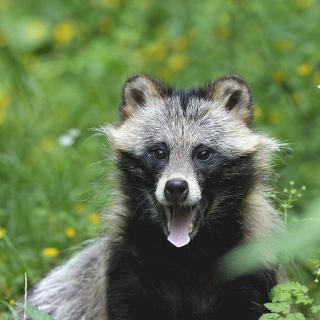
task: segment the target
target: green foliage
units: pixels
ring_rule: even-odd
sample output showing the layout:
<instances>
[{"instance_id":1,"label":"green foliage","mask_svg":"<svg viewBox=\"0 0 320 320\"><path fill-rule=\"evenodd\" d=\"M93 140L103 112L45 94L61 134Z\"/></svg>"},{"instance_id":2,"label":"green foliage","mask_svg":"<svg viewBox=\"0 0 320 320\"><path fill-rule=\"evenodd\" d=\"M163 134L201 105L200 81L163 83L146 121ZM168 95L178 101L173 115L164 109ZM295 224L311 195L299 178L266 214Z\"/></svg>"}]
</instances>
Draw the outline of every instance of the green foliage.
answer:
<instances>
[{"instance_id":1,"label":"green foliage","mask_svg":"<svg viewBox=\"0 0 320 320\"><path fill-rule=\"evenodd\" d=\"M320 151L319 127L320 123L318 103L320 78L318 41L319 37L320 2L315 0L263 1L233 0L170 1L140 0L100 0L80 1L0 0L0 297L4 304L0 308L0 320L8 320L8 311L23 293L25 271L32 283L38 281L46 272L72 254L73 250L83 241L96 235L100 228L100 215L109 209L113 201L112 165L105 153L105 139L91 131L107 122L117 121L122 83L129 75L139 72L149 73L180 86L195 85L229 73L237 73L244 77L252 87L257 127L291 146L290 156L282 153L275 158L275 188L283 191L275 194L274 201L279 205L281 216L294 230L287 239L281 239L277 253L284 261L289 278L308 286L312 299L320 300L318 283L320 251L316 238L317 215L307 216L309 203L319 196L320 169L318 155ZM301 199L302 190L294 185L286 186L289 180L295 180L297 185L309 187ZM294 262L288 258L286 252L297 258ZM261 256L259 248L254 257Z\"/></svg>"},{"instance_id":2,"label":"green foliage","mask_svg":"<svg viewBox=\"0 0 320 320\"><path fill-rule=\"evenodd\" d=\"M320 312L320 305L315 305L311 307L311 312L314 314L319 314Z\"/></svg>"},{"instance_id":3,"label":"green foliage","mask_svg":"<svg viewBox=\"0 0 320 320\"><path fill-rule=\"evenodd\" d=\"M278 208L280 215L285 222L288 223L289 221L288 222L288 216L289 210L293 208L295 204L299 201L301 201L303 194L306 190L306 187L304 186L297 188L294 181L290 181L289 186L284 188L282 192L273 192L272 196L276 203L277 201L278 203ZM296 219L296 217L292 216L289 217L289 218L294 219Z\"/></svg>"},{"instance_id":4,"label":"green foliage","mask_svg":"<svg viewBox=\"0 0 320 320\"><path fill-rule=\"evenodd\" d=\"M260 316L260 320L277 320L281 319L280 315L276 313L267 313L269 314L264 314L261 318Z\"/></svg>"},{"instance_id":5,"label":"green foliage","mask_svg":"<svg viewBox=\"0 0 320 320\"><path fill-rule=\"evenodd\" d=\"M290 282L288 283L280 284L274 287L271 292L272 302L276 303L280 303L297 304L301 304L308 305L310 304L314 301L308 297L308 288L296 282ZM273 312L275 310L269 309Z\"/></svg>"},{"instance_id":6,"label":"green foliage","mask_svg":"<svg viewBox=\"0 0 320 320\"><path fill-rule=\"evenodd\" d=\"M289 282L287 283L279 284L274 287L271 292L271 303L266 303L265 306L270 312L260 317L260 320L273 320L277 319L282 320L303 320L307 318L301 313L295 311L299 305L307 306L310 308L305 312L309 312L309 314L315 314L320 312L320 306L312 305L313 299L309 296L308 292L308 288L304 286L297 282Z\"/></svg>"},{"instance_id":7,"label":"green foliage","mask_svg":"<svg viewBox=\"0 0 320 320\"><path fill-rule=\"evenodd\" d=\"M52 317L46 313L32 306L28 305L27 304L26 311L26 315L30 317L31 317L32 320L54 320L53 317ZM20 304L17 304L17 306L23 309L24 309L24 305Z\"/></svg>"},{"instance_id":8,"label":"green foliage","mask_svg":"<svg viewBox=\"0 0 320 320\"><path fill-rule=\"evenodd\" d=\"M265 304L266 308L272 312L274 313L287 314L290 312L290 304L289 304L285 302L279 302L277 303L269 303Z\"/></svg>"}]
</instances>

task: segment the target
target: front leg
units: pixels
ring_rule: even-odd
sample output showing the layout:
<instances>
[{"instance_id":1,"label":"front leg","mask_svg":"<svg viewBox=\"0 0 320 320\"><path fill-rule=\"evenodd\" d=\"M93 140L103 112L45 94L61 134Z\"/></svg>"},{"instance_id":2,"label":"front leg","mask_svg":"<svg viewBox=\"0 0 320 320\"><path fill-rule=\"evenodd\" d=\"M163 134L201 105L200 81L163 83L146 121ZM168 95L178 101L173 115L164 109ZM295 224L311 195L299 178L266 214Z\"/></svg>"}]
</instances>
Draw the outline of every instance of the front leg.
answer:
<instances>
[{"instance_id":1,"label":"front leg","mask_svg":"<svg viewBox=\"0 0 320 320\"><path fill-rule=\"evenodd\" d=\"M107 308L108 320L137 320L143 318L141 317L146 311L149 306L147 298L143 292L138 280L134 274L128 270L119 269L113 272L109 272L108 276L107 299Z\"/></svg>"},{"instance_id":2,"label":"front leg","mask_svg":"<svg viewBox=\"0 0 320 320\"><path fill-rule=\"evenodd\" d=\"M107 273L107 308L108 320L131 320L152 319L156 320L161 319L160 314L155 309L149 294L146 291L142 283L139 275L141 271L136 259L130 258L124 255L123 257L115 256L110 258Z\"/></svg>"},{"instance_id":3,"label":"front leg","mask_svg":"<svg viewBox=\"0 0 320 320\"><path fill-rule=\"evenodd\" d=\"M257 320L267 311L263 305L269 301L269 293L271 289L276 283L275 271L263 270L226 283L222 288L220 295L221 306L219 310L217 319L232 320L236 319Z\"/></svg>"}]
</instances>

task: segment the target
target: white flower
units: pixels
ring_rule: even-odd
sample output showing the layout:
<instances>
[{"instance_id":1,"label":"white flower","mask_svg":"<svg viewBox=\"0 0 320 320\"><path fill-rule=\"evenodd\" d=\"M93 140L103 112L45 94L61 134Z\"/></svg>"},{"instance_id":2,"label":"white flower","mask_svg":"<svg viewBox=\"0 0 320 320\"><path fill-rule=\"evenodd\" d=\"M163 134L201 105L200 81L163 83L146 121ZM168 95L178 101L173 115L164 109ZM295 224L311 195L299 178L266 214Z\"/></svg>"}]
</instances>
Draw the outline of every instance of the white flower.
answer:
<instances>
[{"instance_id":1,"label":"white flower","mask_svg":"<svg viewBox=\"0 0 320 320\"><path fill-rule=\"evenodd\" d=\"M67 131L67 135L68 134L73 137L76 138L80 135L81 132L80 129L76 128L71 128Z\"/></svg>"},{"instance_id":2,"label":"white flower","mask_svg":"<svg viewBox=\"0 0 320 320\"><path fill-rule=\"evenodd\" d=\"M58 139L58 143L63 147L69 147L73 145L76 139L80 134L81 133L80 129L76 128L70 128L65 134L61 135Z\"/></svg>"}]
</instances>

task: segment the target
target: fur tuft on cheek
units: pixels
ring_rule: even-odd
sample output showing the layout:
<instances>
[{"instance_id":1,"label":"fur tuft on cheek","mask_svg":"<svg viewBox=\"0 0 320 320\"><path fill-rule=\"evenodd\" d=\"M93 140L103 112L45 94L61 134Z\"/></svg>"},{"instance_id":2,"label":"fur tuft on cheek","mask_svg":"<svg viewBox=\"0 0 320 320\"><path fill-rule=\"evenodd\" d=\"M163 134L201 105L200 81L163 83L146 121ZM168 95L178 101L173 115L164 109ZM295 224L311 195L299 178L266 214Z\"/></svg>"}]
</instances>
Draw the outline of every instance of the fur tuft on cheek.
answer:
<instances>
[{"instance_id":1,"label":"fur tuft on cheek","mask_svg":"<svg viewBox=\"0 0 320 320\"><path fill-rule=\"evenodd\" d=\"M285 146L285 145L276 140L260 134L250 134L237 142L238 151L244 155L254 153L263 150L271 156L273 153L278 151Z\"/></svg>"},{"instance_id":2,"label":"fur tuft on cheek","mask_svg":"<svg viewBox=\"0 0 320 320\"><path fill-rule=\"evenodd\" d=\"M106 125L100 129L103 134L105 135L113 146L116 139L117 131L117 127L113 125L108 124Z\"/></svg>"},{"instance_id":3,"label":"fur tuft on cheek","mask_svg":"<svg viewBox=\"0 0 320 320\"><path fill-rule=\"evenodd\" d=\"M256 135L248 135L244 137L239 137L234 141L235 151L237 154L238 155L246 155L254 153L257 149L259 145L260 137Z\"/></svg>"},{"instance_id":4,"label":"fur tuft on cheek","mask_svg":"<svg viewBox=\"0 0 320 320\"><path fill-rule=\"evenodd\" d=\"M144 146L143 140L143 136L136 131L138 130L133 127L135 126L130 126L130 124L124 123L122 125L118 126L107 125L103 129L104 134L106 135L112 146L116 150L126 152L133 152L139 155L140 151L139 147Z\"/></svg>"},{"instance_id":5,"label":"fur tuft on cheek","mask_svg":"<svg viewBox=\"0 0 320 320\"><path fill-rule=\"evenodd\" d=\"M273 155L282 150L287 148L287 145L273 138L260 134L259 137L259 142L256 149L256 152L260 158L264 158L266 160L271 161Z\"/></svg>"}]
</instances>

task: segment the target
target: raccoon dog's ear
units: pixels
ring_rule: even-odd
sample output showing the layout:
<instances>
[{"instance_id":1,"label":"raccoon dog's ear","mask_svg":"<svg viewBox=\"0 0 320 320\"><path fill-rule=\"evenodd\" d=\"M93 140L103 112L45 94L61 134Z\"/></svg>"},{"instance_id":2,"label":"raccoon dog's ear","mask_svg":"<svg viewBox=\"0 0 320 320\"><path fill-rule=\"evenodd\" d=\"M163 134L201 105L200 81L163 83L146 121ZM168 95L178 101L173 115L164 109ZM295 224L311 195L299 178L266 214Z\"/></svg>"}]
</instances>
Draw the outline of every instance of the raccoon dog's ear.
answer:
<instances>
[{"instance_id":1,"label":"raccoon dog's ear","mask_svg":"<svg viewBox=\"0 0 320 320\"><path fill-rule=\"evenodd\" d=\"M153 98L157 97L161 97L165 95L166 91L166 87L161 81L157 80L145 75L140 74L129 78L126 82L123 88L122 100L122 104L120 110L122 121L132 116L140 107L145 105L147 101Z\"/></svg>"},{"instance_id":2,"label":"raccoon dog's ear","mask_svg":"<svg viewBox=\"0 0 320 320\"><path fill-rule=\"evenodd\" d=\"M245 124L249 126L253 120L252 99L250 89L246 82L239 77L235 75L231 75L219 79L210 83L205 87L206 91L207 97L215 101L221 101L221 102L227 110L233 113L242 120Z\"/></svg>"}]
</instances>

